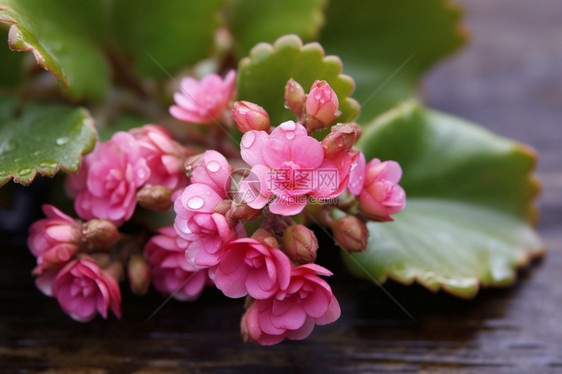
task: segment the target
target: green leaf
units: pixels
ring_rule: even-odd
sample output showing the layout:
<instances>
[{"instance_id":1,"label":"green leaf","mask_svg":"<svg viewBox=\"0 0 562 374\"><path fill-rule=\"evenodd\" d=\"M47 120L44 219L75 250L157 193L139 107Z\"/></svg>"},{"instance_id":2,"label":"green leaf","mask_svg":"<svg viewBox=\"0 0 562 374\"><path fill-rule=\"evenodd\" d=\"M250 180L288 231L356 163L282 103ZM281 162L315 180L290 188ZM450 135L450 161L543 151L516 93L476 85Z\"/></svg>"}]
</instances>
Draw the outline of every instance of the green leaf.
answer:
<instances>
[{"instance_id":1,"label":"green leaf","mask_svg":"<svg viewBox=\"0 0 562 374\"><path fill-rule=\"evenodd\" d=\"M344 63L346 73L353 77L358 85L354 97L361 105L360 124L366 124L377 115L393 107L399 102L416 96L418 79L428 67L444 56L459 48L465 40L464 32L459 25L460 11L450 0L397 0L332 0L327 11L327 23L321 34L320 41L327 53L338 55Z\"/></svg>"},{"instance_id":2,"label":"green leaf","mask_svg":"<svg viewBox=\"0 0 562 374\"><path fill-rule=\"evenodd\" d=\"M15 98L0 97L0 187L12 178L17 182L26 185L32 182L37 173L47 176L54 176L59 169L69 172L75 172L78 168L82 155L92 150L95 144L96 134L92 119L86 110L79 108L72 108L64 106L29 103L23 105Z\"/></svg>"},{"instance_id":3,"label":"green leaf","mask_svg":"<svg viewBox=\"0 0 562 374\"><path fill-rule=\"evenodd\" d=\"M357 102L349 97L353 90L354 86L353 80L347 75L341 74L342 68L341 60L334 56L326 56L321 46L316 43L310 43L303 46L301 40L296 36L291 35L280 38L272 45L264 43L260 43L251 50L250 56L240 61L239 65L237 85L237 99L251 101L263 107L268 112L272 124L276 125L287 120L295 119L294 114L288 109L284 107L284 87L291 77L301 84L307 93L315 80L326 80L337 94L342 114L338 120L348 122L353 120L358 115L358 107Z\"/></svg>"},{"instance_id":4,"label":"green leaf","mask_svg":"<svg viewBox=\"0 0 562 374\"><path fill-rule=\"evenodd\" d=\"M72 0L0 0L0 22L5 22L11 24L9 39L10 46L13 50L24 51L32 51L38 63L57 77L67 89L70 96L75 99L90 98L102 98L108 89L109 74L106 62L101 52L100 46L106 36L105 31L104 16L105 9L103 0L78 1Z\"/></svg>"},{"instance_id":5,"label":"green leaf","mask_svg":"<svg viewBox=\"0 0 562 374\"><path fill-rule=\"evenodd\" d=\"M3 24L0 24L0 41L0 60L2 63L2 69L0 69L0 88L11 87L17 86L22 80L24 75L23 64L23 57L21 53L17 53L10 50L6 42L8 39L8 31L2 28Z\"/></svg>"},{"instance_id":6,"label":"green leaf","mask_svg":"<svg viewBox=\"0 0 562 374\"><path fill-rule=\"evenodd\" d=\"M495 135L475 125L454 117L424 109L414 102L407 102L378 118L364 132L359 144L367 159L396 160L401 164L403 171L402 185L407 195L406 209L394 216L395 222L368 224L370 234L367 251L344 258L353 273L360 277L372 277L381 282L388 277L407 284L417 281L434 291L442 288L460 297L472 297L480 286L502 286L514 281L516 269L543 252L542 243L527 221L534 219L536 214L531 202L538 189L537 183L531 175L535 160L534 155L520 144Z\"/></svg>"},{"instance_id":7,"label":"green leaf","mask_svg":"<svg viewBox=\"0 0 562 374\"><path fill-rule=\"evenodd\" d=\"M327 0L233 0L227 6L227 22L230 30L234 37L235 51L238 57L246 56L253 46L260 42L272 43L278 38L286 34L295 34L305 41L311 41L317 37L319 29L324 24L324 17L323 10L326 6Z\"/></svg>"},{"instance_id":8,"label":"green leaf","mask_svg":"<svg viewBox=\"0 0 562 374\"><path fill-rule=\"evenodd\" d=\"M133 61L135 69L139 74L159 78L166 77L168 73L174 73L178 70L207 57L213 45L215 31L220 26L219 11L225 0L162 0L157 2L150 0L113 0L112 5L112 23L120 46Z\"/></svg>"}]
</instances>

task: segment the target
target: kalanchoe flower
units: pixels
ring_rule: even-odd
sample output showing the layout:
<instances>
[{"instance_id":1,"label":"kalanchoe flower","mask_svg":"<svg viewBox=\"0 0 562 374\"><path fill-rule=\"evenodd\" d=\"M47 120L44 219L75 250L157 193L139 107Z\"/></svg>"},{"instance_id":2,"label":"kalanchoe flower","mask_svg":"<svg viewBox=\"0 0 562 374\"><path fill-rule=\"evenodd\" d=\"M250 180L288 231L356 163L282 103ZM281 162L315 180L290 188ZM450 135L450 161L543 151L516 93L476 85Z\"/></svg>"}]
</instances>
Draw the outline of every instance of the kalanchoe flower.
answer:
<instances>
[{"instance_id":1,"label":"kalanchoe flower","mask_svg":"<svg viewBox=\"0 0 562 374\"><path fill-rule=\"evenodd\" d=\"M130 132L138 142L141 156L145 159L150 170L150 176L145 183L154 186L162 186L174 190L187 185L187 179L184 172L183 163L188 150L172 139L171 135L165 128L155 125L147 125L131 130Z\"/></svg>"},{"instance_id":2,"label":"kalanchoe flower","mask_svg":"<svg viewBox=\"0 0 562 374\"><path fill-rule=\"evenodd\" d=\"M77 174L68 176L66 183L67 189L70 195L75 198L75 210L81 218L88 220L96 218L109 220L118 226L130 219L134 212L136 205L136 197L137 189L149 179L151 172L146 161L141 154L141 150L137 141L132 135L126 132L119 132L114 134L110 141L97 145L93 152L86 156Z\"/></svg>"},{"instance_id":3,"label":"kalanchoe flower","mask_svg":"<svg viewBox=\"0 0 562 374\"><path fill-rule=\"evenodd\" d=\"M176 214L174 225L177 235L189 242L185 251L188 261L199 267L208 267L217 265L224 254L224 244L242 235L244 230L242 224L237 224L232 228L224 215L215 211L215 207L223 202L223 197L216 192L213 187L200 183L195 183L187 187L175 201L174 206Z\"/></svg>"},{"instance_id":4,"label":"kalanchoe flower","mask_svg":"<svg viewBox=\"0 0 562 374\"><path fill-rule=\"evenodd\" d=\"M324 158L324 152L320 143L308 135L306 129L300 124L288 121L278 126L269 134L263 131L249 131L242 137L241 146L241 157L252 167L251 174L255 180L245 179L241 184L239 194L250 207L257 209L263 208L270 200L269 209L273 214L292 215L300 213L306 204L308 194L320 198L335 197L343 192L347 184L351 161L350 157L344 154L336 160L329 160Z\"/></svg>"},{"instance_id":5,"label":"kalanchoe flower","mask_svg":"<svg viewBox=\"0 0 562 374\"><path fill-rule=\"evenodd\" d=\"M349 124L339 123L331 128L331 131L321 142L324 152L326 158L331 159L337 158L340 154L349 152L355 144L357 137L357 132L354 126Z\"/></svg>"},{"instance_id":6,"label":"kalanchoe flower","mask_svg":"<svg viewBox=\"0 0 562 374\"><path fill-rule=\"evenodd\" d=\"M201 124L208 124L220 121L229 104L233 100L234 92L234 88L236 73L231 69L227 74L224 80L216 74L210 74L204 77L200 82L193 78L187 77L182 80L180 84L181 88L180 92L174 94L174 98L176 105L171 106L169 111L171 115L180 120L188 123Z\"/></svg>"},{"instance_id":7,"label":"kalanchoe flower","mask_svg":"<svg viewBox=\"0 0 562 374\"><path fill-rule=\"evenodd\" d=\"M206 150L203 154L190 164L192 174L191 179L191 183L196 183L205 184L213 188L216 193L224 199L227 195L227 184L230 180L231 168L225 157L219 152L212 150Z\"/></svg>"},{"instance_id":8,"label":"kalanchoe flower","mask_svg":"<svg viewBox=\"0 0 562 374\"><path fill-rule=\"evenodd\" d=\"M336 94L326 81L321 81L317 80L313 84L306 100L306 127L309 132L312 132L326 127L342 114L338 109L339 105L338 98Z\"/></svg>"},{"instance_id":9,"label":"kalanchoe flower","mask_svg":"<svg viewBox=\"0 0 562 374\"><path fill-rule=\"evenodd\" d=\"M269 132L270 126L270 121L267 112L260 106L254 103L246 101L238 101L234 103L233 113L232 112L236 127L243 133L253 130L264 131Z\"/></svg>"},{"instance_id":10,"label":"kalanchoe flower","mask_svg":"<svg viewBox=\"0 0 562 374\"><path fill-rule=\"evenodd\" d=\"M292 78L286 83L285 89L284 98L287 105L296 115L298 120L301 121L304 116L304 107L306 99L306 95L301 85Z\"/></svg>"},{"instance_id":11,"label":"kalanchoe flower","mask_svg":"<svg viewBox=\"0 0 562 374\"><path fill-rule=\"evenodd\" d=\"M150 284L150 267L147 261L142 254L136 254L132 255L128 262L127 267L127 277L130 285L131 291L135 294L140 296L145 295L148 291Z\"/></svg>"},{"instance_id":12,"label":"kalanchoe flower","mask_svg":"<svg viewBox=\"0 0 562 374\"><path fill-rule=\"evenodd\" d=\"M349 178L348 189L353 195L358 196L361 192L363 188L365 179L366 161L363 152L359 151L352 154L351 159L352 164Z\"/></svg>"},{"instance_id":13,"label":"kalanchoe flower","mask_svg":"<svg viewBox=\"0 0 562 374\"><path fill-rule=\"evenodd\" d=\"M109 308L117 317L121 319L121 294L117 282L112 276L101 270L96 262L87 258L80 258L70 262L55 274L51 272L40 277L36 281L40 289L48 295L56 297L63 310L75 320L82 322L90 321L99 313L103 318L107 318L107 312Z\"/></svg>"},{"instance_id":14,"label":"kalanchoe flower","mask_svg":"<svg viewBox=\"0 0 562 374\"><path fill-rule=\"evenodd\" d=\"M404 208L406 201L405 191L398 184L401 178L402 172L400 165L394 161L386 161L382 162L378 159L372 159L366 166L366 170L364 185L359 198L359 208L363 215L369 219L385 221L392 221L390 215L398 212Z\"/></svg>"},{"instance_id":15,"label":"kalanchoe flower","mask_svg":"<svg viewBox=\"0 0 562 374\"><path fill-rule=\"evenodd\" d=\"M283 249L294 262L298 264L311 263L316 260L318 247L318 242L314 232L307 228L306 226L298 224L299 225L292 225L287 228L283 234Z\"/></svg>"},{"instance_id":16,"label":"kalanchoe flower","mask_svg":"<svg viewBox=\"0 0 562 374\"><path fill-rule=\"evenodd\" d=\"M331 225L335 241L338 245L348 252L363 252L366 248L368 237L368 231L364 223L358 218L352 215L349 215L333 221Z\"/></svg>"},{"instance_id":17,"label":"kalanchoe flower","mask_svg":"<svg viewBox=\"0 0 562 374\"><path fill-rule=\"evenodd\" d=\"M37 267L34 271L35 274L40 274L47 270L59 267L70 261L78 251L82 243L80 232L80 225L78 222L51 205L45 204L42 208L47 218L41 219L32 224L29 230L29 236L27 242L29 249L37 258Z\"/></svg>"},{"instance_id":18,"label":"kalanchoe flower","mask_svg":"<svg viewBox=\"0 0 562 374\"><path fill-rule=\"evenodd\" d=\"M339 318L341 312L340 307L329 285L316 275L332 275L328 270L315 264L306 264L292 270L290 283L286 290L280 290L272 297L267 299L254 301L248 308L241 322L241 329L242 335L245 339L255 341L262 345L269 345L276 344L287 338L293 340L301 340L309 336L316 324L321 325L333 322Z\"/></svg>"},{"instance_id":19,"label":"kalanchoe flower","mask_svg":"<svg viewBox=\"0 0 562 374\"><path fill-rule=\"evenodd\" d=\"M291 271L291 264L286 254L277 248L270 245L265 241L260 241L255 238L242 238L230 242L225 245L223 258L217 266L210 269L210 275L214 280L216 287L223 291L226 296L233 298L241 297L248 294L254 298L259 299L269 298L280 289L286 289L288 285Z\"/></svg>"},{"instance_id":20,"label":"kalanchoe flower","mask_svg":"<svg viewBox=\"0 0 562 374\"><path fill-rule=\"evenodd\" d=\"M186 260L185 253L188 242L178 236L173 227L164 227L159 230L159 235L152 237L145 247L144 250L147 260L150 266L150 277L155 288L163 294L170 295L174 298L181 301L192 300L198 298L208 281L207 270L197 268Z\"/></svg>"}]
</instances>

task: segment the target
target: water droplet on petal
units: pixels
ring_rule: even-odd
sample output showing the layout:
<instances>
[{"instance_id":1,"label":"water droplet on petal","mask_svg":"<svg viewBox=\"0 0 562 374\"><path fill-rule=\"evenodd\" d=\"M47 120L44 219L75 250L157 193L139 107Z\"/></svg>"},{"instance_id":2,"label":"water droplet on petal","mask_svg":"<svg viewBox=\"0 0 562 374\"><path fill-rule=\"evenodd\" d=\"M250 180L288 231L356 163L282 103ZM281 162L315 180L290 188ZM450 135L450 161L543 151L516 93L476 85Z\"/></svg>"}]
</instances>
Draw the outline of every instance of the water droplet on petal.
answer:
<instances>
[{"instance_id":1,"label":"water droplet on petal","mask_svg":"<svg viewBox=\"0 0 562 374\"><path fill-rule=\"evenodd\" d=\"M56 144L59 145L63 145L67 143L68 143L69 139L68 137L61 137L56 139Z\"/></svg>"},{"instance_id":2,"label":"water droplet on petal","mask_svg":"<svg viewBox=\"0 0 562 374\"><path fill-rule=\"evenodd\" d=\"M197 210L201 208L204 204L204 199L198 196L193 196L188 200L187 204L190 209Z\"/></svg>"},{"instance_id":3,"label":"water droplet on petal","mask_svg":"<svg viewBox=\"0 0 562 374\"><path fill-rule=\"evenodd\" d=\"M219 162L215 161L212 161L207 164L207 169L212 172L214 173L220 170L220 166Z\"/></svg>"},{"instance_id":4,"label":"water droplet on petal","mask_svg":"<svg viewBox=\"0 0 562 374\"><path fill-rule=\"evenodd\" d=\"M286 132L285 137L286 135L286 139L291 140L295 138L295 133L293 132Z\"/></svg>"},{"instance_id":5,"label":"water droplet on petal","mask_svg":"<svg viewBox=\"0 0 562 374\"><path fill-rule=\"evenodd\" d=\"M244 148L248 148L251 147L254 142L256 137L254 132L249 132L245 134L242 139L242 145Z\"/></svg>"}]
</instances>

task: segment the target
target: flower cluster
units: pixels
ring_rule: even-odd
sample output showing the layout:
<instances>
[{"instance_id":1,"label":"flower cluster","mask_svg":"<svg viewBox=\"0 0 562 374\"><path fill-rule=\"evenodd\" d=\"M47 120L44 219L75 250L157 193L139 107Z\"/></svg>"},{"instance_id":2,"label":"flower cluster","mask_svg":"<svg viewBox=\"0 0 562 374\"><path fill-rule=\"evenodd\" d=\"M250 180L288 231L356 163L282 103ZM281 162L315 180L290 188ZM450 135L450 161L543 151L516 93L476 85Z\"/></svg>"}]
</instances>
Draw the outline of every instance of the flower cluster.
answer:
<instances>
[{"instance_id":1,"label":"flower cluster","mask_svg":"<svg viewBox=\"0 0 562 374\"><path fill-rule=\"evenodd\" d=\"M315 263L318 244L315 234L302 223L312 222L330 227L337 244L348 252L365 250L367 240L366 220L387 221L405 206L405 193L398 183L401 177L401 167L394 161L366 160L364 154L354 148L362 130L356 123L336 123L341 114L337 95L326 81L315 81L307 94L299 83L291 79L285 89L286 106L294 112L296 119L272 126L267 111L255 103L244 101L233 102L235 73L230 71L224 79L212 73L201 81L186 77L169 113L183 122L208 125L218 131L221 125L234 123L242 133L239 155L234 154L230 145L222 145L220 135L213 139L214 148L197 154L190 151L195 145L180 145L163 128L153 125L114 134L109 141L99 144L85 159L78 173L67 178L67 190L74 199L76 213L86 222L76 221L50 205L44 207L46 218L35 223L30 229L29 248L37 258L37 285L44 292L57 298L65 311L79 321L91 320L98 313L106 317L108 308L120 317L120 293L117 282L125 272L134 294L145 295L151 283L157 291L182 301L196 299L207 285L214 285L230 298L246 297L246 310L241 319L241 332L244 340L266 345L278 343L285 339L305 339L315 326L333 322L341 315L340 306L329 285L322 277L333 275L330 271ZM128 230L126 235L116 230L135 217L138 203L142 208L173 214L173 225L162 227L151 237ZM322 140L312 137L312 132L328 129Z\"/></svg>"}]
</instances>

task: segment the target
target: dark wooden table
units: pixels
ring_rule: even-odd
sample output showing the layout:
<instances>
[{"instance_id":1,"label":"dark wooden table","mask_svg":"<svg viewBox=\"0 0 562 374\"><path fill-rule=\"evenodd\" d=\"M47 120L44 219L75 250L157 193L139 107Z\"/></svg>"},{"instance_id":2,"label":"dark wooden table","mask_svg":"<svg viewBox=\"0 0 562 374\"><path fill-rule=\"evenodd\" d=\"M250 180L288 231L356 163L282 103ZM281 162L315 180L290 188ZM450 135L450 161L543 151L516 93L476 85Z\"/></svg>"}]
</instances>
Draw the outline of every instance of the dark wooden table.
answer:
<instances>
[{"instance_id":1,"label":"dark wooden table","mask_svg":"<svg viewBox=\"0 0 562 374\"><path fill-rule=\"evenodd\" d=\"M3 245L0 263L0 373L56 372L119 373L185 372L209 373L362 372L481 373L562 373L562 115L562 3L558 0L466 0L467 13L466 22L473 36L469 47L434 70L423 85L426 101L432 106L478 122L498 132L534 146L541 154L538 170L544 189L540 202L542 218L538 227L549 249L547 257L521 272L518 282L511 288L483 290L473 301L462 301L441 293L433 294L417 286L405 287L391 283L384 286L417 320L412 321L384 294L374 286L348 278L343 269L336 267L331 283L342 306L342 317L334 324L319 328L306 341L285 343L269 348L241 343L238 326L243 304L238 300L229 300L209 289L197 303L168 302L151 320L146 321L150 315L164 300L154 292L141 299L125 292L123 321L97 319L89 324L75 323L63 314L55 300L44 297L34 287L29 273L34 259L25 249Z\"/></svg>"}]
</instances>

